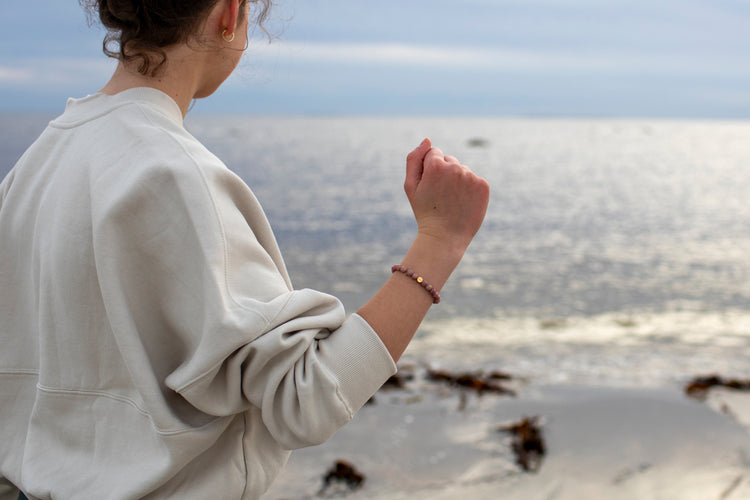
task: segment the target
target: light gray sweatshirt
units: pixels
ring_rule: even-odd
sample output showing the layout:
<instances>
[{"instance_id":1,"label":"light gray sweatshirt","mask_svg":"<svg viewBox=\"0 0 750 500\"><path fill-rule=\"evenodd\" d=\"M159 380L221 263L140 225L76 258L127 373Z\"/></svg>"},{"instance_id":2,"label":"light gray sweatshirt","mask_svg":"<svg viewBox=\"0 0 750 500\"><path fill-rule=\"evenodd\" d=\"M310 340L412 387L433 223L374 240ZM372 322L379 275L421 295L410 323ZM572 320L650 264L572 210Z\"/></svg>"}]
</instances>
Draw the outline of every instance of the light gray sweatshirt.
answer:
<instances>
[{"instance_id":1,"label":"light gray sweatshirt","mask_svg":"<svg viewBox=\"0 0 750 500\"><path fill-rule=\"evenodd\" d=\"M183 128L181 110L168 96L154 89L138 88L112 96L100 94L69 101L65 111L26 152L0 186L0 498L16 498L18 486L31 498L89 499L179 498L259 498L287 460L289 450L323 442L348 421L396 368L379 337L358 314L347 317L339 300L315 290L293 290L267 219L249 188Z\"/></svg>"}]
</instances>

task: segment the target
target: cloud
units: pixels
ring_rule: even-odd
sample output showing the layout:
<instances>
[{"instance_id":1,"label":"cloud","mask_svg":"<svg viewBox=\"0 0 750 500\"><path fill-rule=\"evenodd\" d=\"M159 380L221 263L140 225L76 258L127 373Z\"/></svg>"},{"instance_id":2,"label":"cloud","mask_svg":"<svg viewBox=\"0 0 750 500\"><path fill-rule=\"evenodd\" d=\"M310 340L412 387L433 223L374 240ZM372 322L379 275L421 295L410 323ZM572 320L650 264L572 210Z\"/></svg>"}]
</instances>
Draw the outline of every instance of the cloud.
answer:
<instances>
[{"instance_id":1,"label":"cloud","mask_svg":"<svg viewBox=\"0 0 750 500\"><path fill-rule=\"evenodd\" d=\"M26 83L32 80L33 72L27 69L0 66L0 84L6 83L15 84L21 84Z\"/></svg>"},{"instance_id":2,"label":"cloud","mask_svg":"<svg viewBox=\"0 0 750 500\"><path fill-rule=\"evenodd\" d=\"M106 81L112 73L115 62L101 58L32 58L17 61L12 65L0 66L0 86L7 88L17 87L30 88L47 88L55 86L83 86L87 87Z\"/></svg>"},{"instance_id":3,"label":"cloud","mask_svg":"<svg viewBox=\"0 0 750 500\"><path fill-rule=\"evenodd\" d=\"M518 48L448 47L394 43L347 43L282 41L264 45L255 45L250 49L249 58L261 63L355 66L404 67L455 70L474 70L483 72L560 73L638 74L636 73L708 76L750 76L750 67L735 54L718 54L663 50L603 50L589 49L581 52L570 48L544 48L528 49Z\"/></svg>"}]
</instances>

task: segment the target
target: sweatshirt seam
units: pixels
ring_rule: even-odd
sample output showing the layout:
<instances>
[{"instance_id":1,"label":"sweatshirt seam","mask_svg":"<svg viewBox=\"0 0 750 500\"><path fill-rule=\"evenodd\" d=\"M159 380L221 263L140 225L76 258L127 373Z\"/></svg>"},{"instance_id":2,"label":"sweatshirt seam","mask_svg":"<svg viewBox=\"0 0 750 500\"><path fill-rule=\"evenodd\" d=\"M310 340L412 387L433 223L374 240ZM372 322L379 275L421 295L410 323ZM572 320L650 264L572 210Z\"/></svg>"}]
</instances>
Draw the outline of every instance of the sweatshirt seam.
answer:
<instances>
[{"instance_id":1,"label":"sweatshirt seam","mask_svg":"<svg viewBox=\"0 0 750 500\"><path fill-rule=\"evenodd\" d=\"M222 285L228 297L234 305L244 311L254 314L262 319L263 323L261 330L265 331L272 322L274 318L278 316L291 298L287 298L271 319L264 314L256 310L248 308L239 303L231 292L228 283L228 248L225 230L219 211L204 174L193 155L170 133L161 132L181 150L190 161L192 167L201 180L204 191L211 204L214 219L217 226L222 249L222 275L223 281ZM225 363L225 359L220 359L198 375L175 389L179 393L189 391L191 387L198 383L205 377L212 373L218 367ZM147 121L152 125L158 128L140 102L136 102L137 107Z\"/></svg>"},{"instance_id":2,"label":"sweatshirt seam","mask_svg":"<svg viewBox=\"0 0 750 500\"><path fill-rule=\"evenodd\" d=\"M35 369L0 369L0 375L24 375L37 376L39 375L39 371Z\"/></svg>"},{"instance_id":3,"label":"sweatshirt seam","mask_svg":"<svg viewBox=\"0 0 750 500\"><path fill-rule=\"evenodd\" d=\"M229 286L228 267L228 248L225 228L215 199L212 193L207 180L197 161L189 151L187 151L183 144L179 141L170 133L165 133L162 131L190 160L193 168L201 180L206 195L210 201L214 218L217 225L222 247L222 273L223 281L222 285L228 297L232 302L236 306L242 310L249 312L261 317L264 321L263 328L267 327L272 321L266 315L259 311L247 307L240 303L233 295ZM141 102L135 102L138 108L149 123L161 130L152 120L148 113L144 110Z\"/></svg>"},{"instance_id":4,"label":"sweatshirt seam","mask_svg":"<svg viewBox=\"0 0 750 500\"><path fill-rule=\"evenodd\" d=\"M200 178L206 195L210 201L222 248L222 275L223 281L222 285L227 296L236 307L243 311L254 314L263 320L261 330L265 331L282 312L291 299L293 290L287 291L287 297L270 318L261 312L247 307L242 304L234 297L229 286L228 269L228 263L229 259L225 228L217 205L206 178L197 161L190 152L185 149L184 145L169 133L164 133L190 160L192 167ZM209 367L200 374L175 389L179 393L190 390L190 388L212 373L215 369L223 364L225 360L221 359ZM136 105L147 121L156 127L148 113L143 108L142 103L137 101Z\"/></svg>"},{"instance_id":5,"label":"sweatshirt seam","mask_svg":"<svg viewBox=\"0 0 750 500\"><path fill-rule=\"evenodd\" d=\"M338 398L342 404L347 414L348 421L349 420L353 419L356 412L353 411L345 397L342 391L340 381L336 376L336 385L335 392Z\"/></svg>"},{"instance_id":6,"label":"sweatshirt seam","mask_svg":"<svg viewBox=\"0 0 750 500\"><path fill-rule=\"evenodd\" d=\"M158 426L154 421L151 413L144 409L136 402L130 398L113 394L109 392L96 390L69 389L49 387L38 383L36 388L40 391L55 395L67 395L77 397L95 397L93 398L103 397L111 400L130 405L137 411L148 419L151 425L158 434L166 436L172 436L191 433L214 424L217 418L212 419L211 421L198 427L186 429L165 429Z\"/></svg>"}]
</instances>

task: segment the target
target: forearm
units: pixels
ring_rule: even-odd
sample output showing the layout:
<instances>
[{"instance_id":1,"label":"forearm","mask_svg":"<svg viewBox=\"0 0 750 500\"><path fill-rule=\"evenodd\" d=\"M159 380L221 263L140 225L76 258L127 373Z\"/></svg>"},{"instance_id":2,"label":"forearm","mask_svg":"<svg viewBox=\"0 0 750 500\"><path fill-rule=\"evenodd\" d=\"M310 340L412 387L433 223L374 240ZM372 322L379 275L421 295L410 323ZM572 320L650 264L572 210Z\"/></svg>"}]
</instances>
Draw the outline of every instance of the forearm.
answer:
<instances>
[{"instance_id":1,"label":"forearm","mask_svg":"<svg viewBox=\"0 0 750 500\"><path fill-rule=\"evenodd\" d=\"M482 223L489 199L489 185L452 157L443 155L442 151L431 147L430 139L426 139L407 156L407 170L404 188L413 210L418 227L417 237L401 263L421 276L437 290L441 290ZM400 358L433 302L433 297L410 277L400 272L395 272L380 290L357 312L378 334L395 362Z\"/></svg>"},{"instance_id":2,"label":"forearm","mask_svg":"<svg viewBox=\"0 0 750 500\"><path fill-rule=\"evenodd\" d=\"M433 302L431 295L411 278L400 272L395 272L384 285L358 312L370 325L380 337L395 362L399 359L414 335ZM463 255L464 249L461 245L451 245L427 235L419 234L415 240L401 263L416 272L437 290L441 290Z\"/></svg>"}]
</instances>

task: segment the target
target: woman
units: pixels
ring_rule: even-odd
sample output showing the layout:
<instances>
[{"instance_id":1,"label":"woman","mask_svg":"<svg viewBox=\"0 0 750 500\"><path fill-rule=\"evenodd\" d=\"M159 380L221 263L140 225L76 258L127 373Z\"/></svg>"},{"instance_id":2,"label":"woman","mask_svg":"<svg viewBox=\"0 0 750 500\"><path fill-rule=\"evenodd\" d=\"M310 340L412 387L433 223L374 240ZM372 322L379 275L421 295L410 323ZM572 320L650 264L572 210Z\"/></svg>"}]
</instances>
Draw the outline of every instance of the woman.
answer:
<instances>
[{"instance_id":1,"label":"woman","mask_svg":"<svg viewBox=\"0 0 750 500\"><path fill-rule=\"evenodd\" d=\"M252 4L263 17L268 6L242 0L97 0L90 5L110 32L107 39L117 41L119 64L110 81L96 95L70 101L0 185L0 425L0 498L16 498L19 490L30 498L258 498L267 488L293 449L323 442L348 420L395 370L395 364L481 224L490 194L487 183L425 140L407 158L405 189L419 226L414 242L383 287L356 313L347 318L339 301L313 290L293 290L267 220L250 190L183 128L182 121L193 99L209 96L233 72L247 43Z\"/></svg>"}]
</instances>

